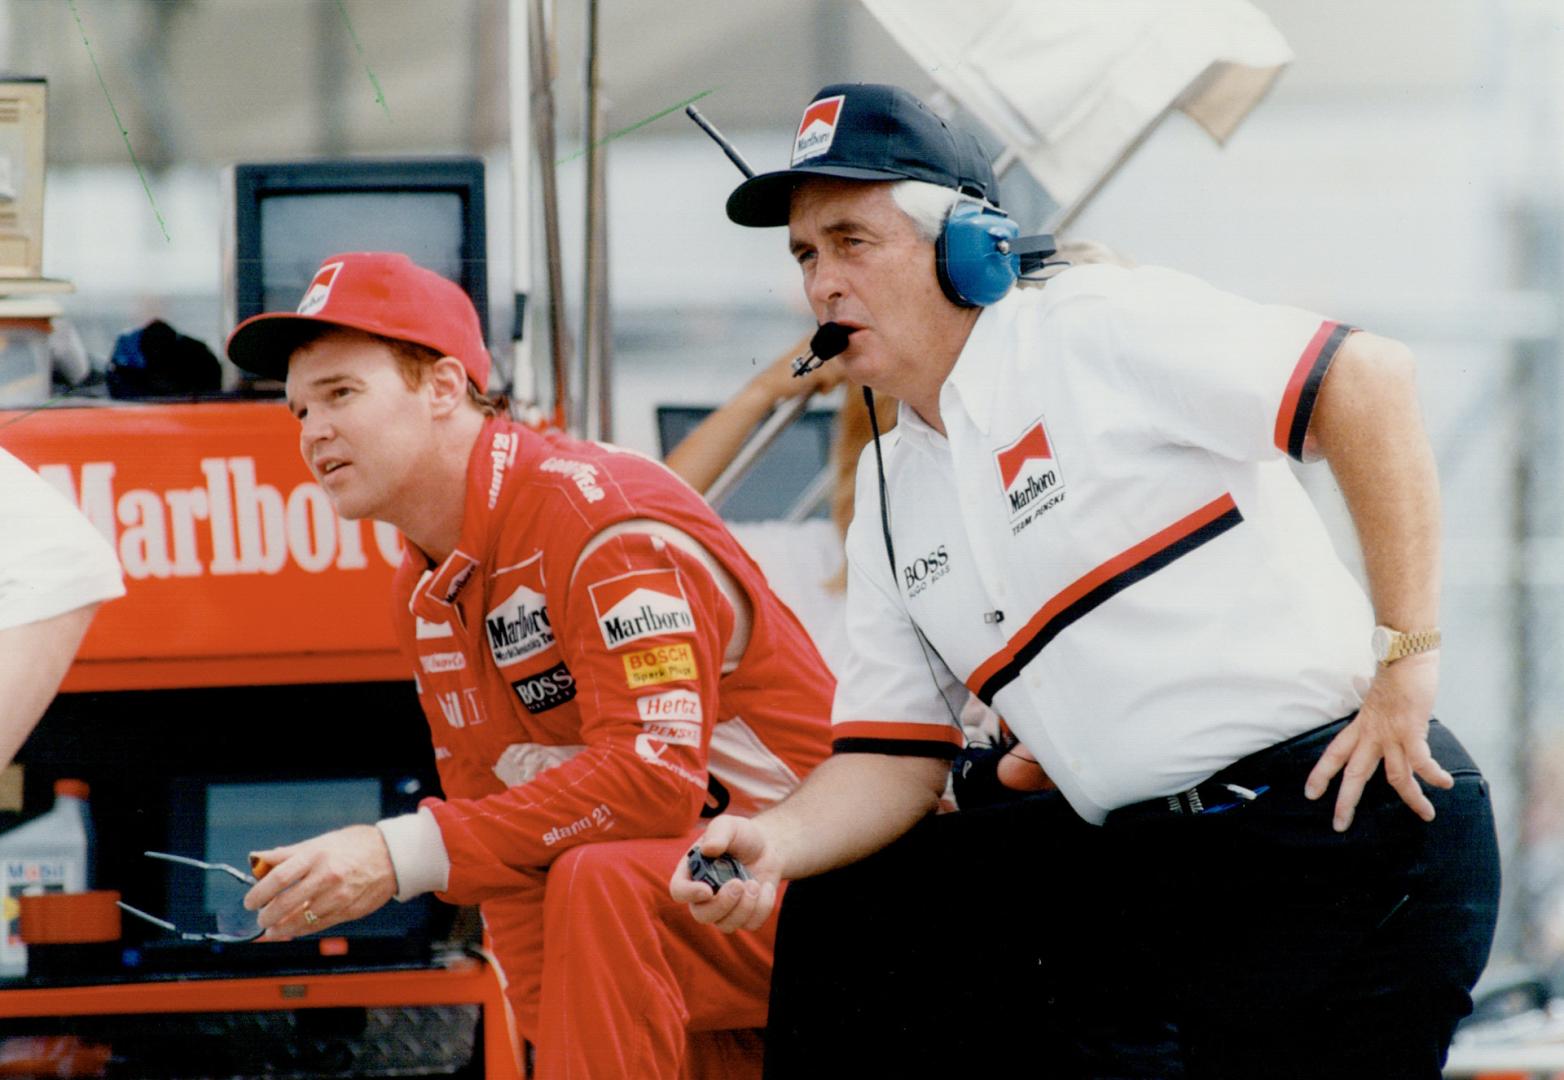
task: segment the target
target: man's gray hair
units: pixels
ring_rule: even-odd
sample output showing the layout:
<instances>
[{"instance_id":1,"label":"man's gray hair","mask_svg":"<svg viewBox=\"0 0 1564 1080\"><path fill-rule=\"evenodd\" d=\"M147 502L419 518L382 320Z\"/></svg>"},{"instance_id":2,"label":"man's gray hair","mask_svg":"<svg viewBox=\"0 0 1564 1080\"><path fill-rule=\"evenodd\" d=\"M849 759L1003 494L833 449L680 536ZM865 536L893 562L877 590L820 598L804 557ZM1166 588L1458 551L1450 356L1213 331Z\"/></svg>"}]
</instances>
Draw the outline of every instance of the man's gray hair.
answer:
<instances>
[{"instance_id":1,"label":"man's gray hair","mask_svg":"<svg viewBox=\"0 0 1564 1080\"><path fill-rule=\"evenodd\" d=\"M908 179L891 182L890 193L897 206L913 223L921 239L933 243L938 239L950 211L957 202L965 198L955 189L917 180Z\"/></svg>"}]
</instances>

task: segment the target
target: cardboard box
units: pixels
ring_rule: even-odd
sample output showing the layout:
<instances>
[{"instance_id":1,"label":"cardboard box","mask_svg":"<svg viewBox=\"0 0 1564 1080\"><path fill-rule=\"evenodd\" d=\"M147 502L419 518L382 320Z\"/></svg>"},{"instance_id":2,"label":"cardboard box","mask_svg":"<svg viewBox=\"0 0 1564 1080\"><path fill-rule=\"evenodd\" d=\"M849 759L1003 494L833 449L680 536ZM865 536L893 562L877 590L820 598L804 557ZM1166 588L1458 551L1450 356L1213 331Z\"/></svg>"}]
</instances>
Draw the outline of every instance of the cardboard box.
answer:
<instances>
[{"instance_id":1,"label":"cardboard box","mask_svg":"<svg viewBox=\"0 0 1564 1080\"><path fill-rule=\"evenodd\" d=\"M0 78L0 279L36 279L42 276L46 82L40 78Z\"/></svg>"}]
</instances>

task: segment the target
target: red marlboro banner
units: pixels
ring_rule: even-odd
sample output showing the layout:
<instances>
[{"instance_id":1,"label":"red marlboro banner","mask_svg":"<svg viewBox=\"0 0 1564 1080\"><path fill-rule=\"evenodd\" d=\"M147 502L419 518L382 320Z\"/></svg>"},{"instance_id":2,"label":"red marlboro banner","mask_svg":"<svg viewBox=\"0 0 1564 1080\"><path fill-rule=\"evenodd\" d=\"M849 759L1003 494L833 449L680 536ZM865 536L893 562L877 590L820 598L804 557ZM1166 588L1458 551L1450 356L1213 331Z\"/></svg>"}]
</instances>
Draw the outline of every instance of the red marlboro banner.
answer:
<instances>
[{"instance_id":1,"label":"red marlboro banner","mask_svg":"<svg viewBox=\"0 0 1564 1080\"><path fill-rule=\"evenodd\" d=\"M28 413L0 412L0 444L69 496L113 545L124 569L127 596L101 607L63 689L86 690L408 678L409 672L397 653L389 617L389 583L400 554L400 537L390 525L340 519L300 458L297 423L279 402L213 403L54 408Z\"/></svg>"}]
</instances>

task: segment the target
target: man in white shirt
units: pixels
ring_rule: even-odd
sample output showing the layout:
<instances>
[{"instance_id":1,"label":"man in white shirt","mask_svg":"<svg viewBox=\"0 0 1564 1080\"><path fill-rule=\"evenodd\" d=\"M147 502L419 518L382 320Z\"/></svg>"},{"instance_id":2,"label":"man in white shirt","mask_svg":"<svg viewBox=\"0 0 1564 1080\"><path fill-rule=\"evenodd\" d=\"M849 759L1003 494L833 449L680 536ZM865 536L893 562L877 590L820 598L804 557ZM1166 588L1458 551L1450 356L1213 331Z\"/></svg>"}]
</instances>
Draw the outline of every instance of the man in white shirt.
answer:
<instances>
[{"instance_id":1,"label":"man in white shirt","mask_svg":"<svg viewBox=\"0 0 1564 1080\"><path fill-rule=\"evenodd\" d=\"M972 982L1039 1046L1039 1061L1070 1075L1119 1075L1099 1057L1045 1034L1055 1013L1089 1021L1132 1009L1178 1025L1181 1065L1193 1076L1436 1075L1488 952L1497 907L1498 861L1485 783L1450 731L1430 720L1438 675L1438 484L1404 346L1294 308L1254 304L1172 271L1096 266L1067 269L1036 290L993 289L993 271L1025 243L1004 230L992 173L970 134L948 127L904 90L860 84L825 87L803 114L789 169L751 178L729 198L728 215L743 226L786 226L814 315L852 331L839 363L850 380L904 402L879 475L872 451L859 468L858 514L848 536L850 646L833 709L835 754L787 801L754 819L716 819L701 847L741 858L755 879L711 890L676 871L672 895L724 929L759 925L772 911L779 882L838 871L789 893L774 978L771 1063L783 1072L851 1033L868 1060L931 1064L952 1044L950 1014L923 987ZM1060 796L925 822L962 738L950 710L965 688L996 709L1060 787ZM1368 597L1336 558L1319 518L1286 466L1285 456L1329 462L1362 541ZM1005 932L952 942L935 927L987 903ZM848 977L829 959L857 948ZM1139 1075L1171 1075L1167 1060Z\"/></svg>"}]
</instances>

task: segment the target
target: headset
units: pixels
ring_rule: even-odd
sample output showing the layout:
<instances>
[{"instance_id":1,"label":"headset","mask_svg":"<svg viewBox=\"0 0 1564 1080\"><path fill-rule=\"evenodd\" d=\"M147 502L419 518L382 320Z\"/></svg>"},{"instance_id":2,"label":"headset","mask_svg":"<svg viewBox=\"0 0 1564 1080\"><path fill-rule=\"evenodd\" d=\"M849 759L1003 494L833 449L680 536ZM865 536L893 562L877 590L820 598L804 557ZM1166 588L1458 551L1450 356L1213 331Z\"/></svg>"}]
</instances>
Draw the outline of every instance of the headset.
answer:
<instances>
[{"instance_id":1,"label":"headset","mask_svg":"<svg viewBox=\"0 0 1564 1080\"><path fill-rule=\"evenodd\" d=\"M963 199L952 207L936 241L936 273L943 292L954 304L964 307L987 307L1001 300L1018 280L1028 280L1057 249L1051 235L1020 236L1019 225L1001 210L985 203Z\"/></svg>"}]
</instances>

